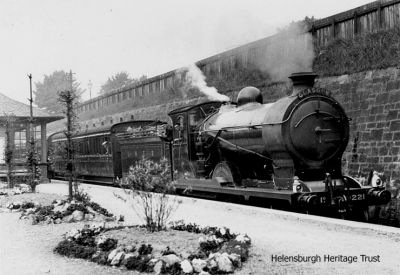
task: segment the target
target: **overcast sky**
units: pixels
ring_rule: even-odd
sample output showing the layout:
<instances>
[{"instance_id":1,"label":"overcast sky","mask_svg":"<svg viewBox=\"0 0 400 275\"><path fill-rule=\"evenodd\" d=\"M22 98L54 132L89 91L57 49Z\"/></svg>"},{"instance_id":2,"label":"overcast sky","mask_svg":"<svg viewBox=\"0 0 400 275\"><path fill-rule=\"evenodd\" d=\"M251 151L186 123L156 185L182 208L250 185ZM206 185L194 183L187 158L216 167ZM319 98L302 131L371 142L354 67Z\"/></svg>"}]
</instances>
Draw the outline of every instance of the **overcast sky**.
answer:
<instances>
[{"instance_id":1,"label":"overcast sky","mask_svg":"<svg viewBox=\"0 0 400 275\"><path fill-rule=\"evenodd\" d=\"M43 81L43 76L52 74L55 70L73 71L82 88L87 90L83 99L89 99L89 80L93 83L92 97L96 96L101 85L111 76L118 72L125 71L133 78L144 74L150 77L184 66L209 56L246 43L274 34L278 28L284 27L293 21L300 20L307 17L323 18L371 2L364 0L203 0L196 1L182 0L162 0L158 1L140 0L0 0L0 93L28 104L29 88L28 72L33 75L33 82Z\"/></svg>"}]
</instances>

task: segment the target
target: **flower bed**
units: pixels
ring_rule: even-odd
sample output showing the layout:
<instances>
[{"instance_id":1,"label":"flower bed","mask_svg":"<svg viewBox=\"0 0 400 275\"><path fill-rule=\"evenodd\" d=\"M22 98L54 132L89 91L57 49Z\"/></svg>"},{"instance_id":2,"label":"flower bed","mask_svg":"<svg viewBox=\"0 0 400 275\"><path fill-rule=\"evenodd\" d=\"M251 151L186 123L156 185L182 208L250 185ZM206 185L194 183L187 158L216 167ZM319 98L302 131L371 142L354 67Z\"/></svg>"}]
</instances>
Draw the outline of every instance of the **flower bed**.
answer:
<instances>
[{"instance_id":1,"label":"flower bed","mask_svg":"<svg viewBox=\"0 0 400 275\"><path fill-rule=\"evenodd\" d=\"M70 257L86 259L103 265L118 266L125 269L143 272L154 272L158 274L210 274L233 273L236 268L240 268L247 259L251 242L250 238L246 235L231 233L229 229L225 228L208 227L202 228L193 224L186 225L182 222L172 223L169 231L151 233L147 235L156 235L150 240L146 237L146 230L141 227L126 227L108 228L92 225L87 225L81 230L75 230L67 233L64 240L60 242L54 251L59 254ZM124 237L114 238L121 231L126 236L134 236L136 230L136 237L153 243L139 243L138 241L124 242ZM169 234L174 237L173 245L182 241L182 246L172 248L167 245L164 249L160 249L163 240L172 240L166 237L165 234ZM189 246L194 251L187 251ZM200 234L201 238L194 239Z\"/></svg>"},{"instance_id":2,"label":"flower bed","mask_svg":"<svg viewBox=\"0 0 400 275\"><path fill-rule=\"evenodd\" d=\"M29 185L25 184L19 184L12 188L8 188L7 184L3 183L0 183L0 196L9 196L18 195L31 192L31 188Z\"/></svg>"},{"instance_id":3,"label":"flower bed","mask_svg":"<svg viewBox=\"0 0 400 275\"><path fill-rule=\"evenodd\" d=\"M30 201L20 202L16 201L8 203L5 207L13 211L21 211L21 219L30 220L34 224L44 223L47 224L59 224L65 222L94 221L102 222L105 221L114 221L115 217L105 209L96 203L89 200L85 201L67 200L56 199L49 205L36 204Z\"/></svg>"}]
</instances>

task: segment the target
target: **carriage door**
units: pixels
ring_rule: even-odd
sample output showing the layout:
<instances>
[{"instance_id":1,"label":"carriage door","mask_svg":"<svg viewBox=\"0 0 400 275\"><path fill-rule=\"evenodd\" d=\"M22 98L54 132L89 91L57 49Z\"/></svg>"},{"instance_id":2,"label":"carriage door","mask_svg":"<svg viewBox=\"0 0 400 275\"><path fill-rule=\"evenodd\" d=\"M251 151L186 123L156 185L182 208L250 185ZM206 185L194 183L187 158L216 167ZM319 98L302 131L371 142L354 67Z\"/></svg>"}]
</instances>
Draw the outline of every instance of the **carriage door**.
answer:
<instances>
[{"instance_id":1,"label":"carriage door","mask_svg":"<svg viewBox=\"0 0 400 275\"><path fill-rule=\"evenodd\" d=\"M112 149L113 167L114 177L116 178L117 176L120 180L122 177L122 159L121 152L120 143L118 139L115 134L116 133L112 133L112 137L111 139L112 145Z\"/></svg>"}]
</instances>

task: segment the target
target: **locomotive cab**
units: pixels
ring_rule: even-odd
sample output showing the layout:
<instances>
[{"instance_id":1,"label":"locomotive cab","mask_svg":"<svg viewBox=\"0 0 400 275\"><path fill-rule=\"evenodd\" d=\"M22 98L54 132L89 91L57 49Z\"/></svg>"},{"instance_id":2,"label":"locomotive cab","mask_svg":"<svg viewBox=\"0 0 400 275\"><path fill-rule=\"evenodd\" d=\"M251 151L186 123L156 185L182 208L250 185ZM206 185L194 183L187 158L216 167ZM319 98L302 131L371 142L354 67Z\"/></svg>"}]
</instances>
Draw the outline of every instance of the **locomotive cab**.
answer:
<instances>
[{"instance_id":1,"label":"locomotive cab","mask_svg":"<svg viewBox=\"0 0 400 275\"><path fill-rule=\"evenodd\" d=\"M172 140L173 162L174 171L178 177L199 177L204 176L204 157L198 145L199 133L198 129L199 123L203 121L205 118L214 113L220 108L222 102L211 101L196 105L183 107L172 111L168 114L171 118L172 122L173 136Z\"/></svg>"}]
</instances>

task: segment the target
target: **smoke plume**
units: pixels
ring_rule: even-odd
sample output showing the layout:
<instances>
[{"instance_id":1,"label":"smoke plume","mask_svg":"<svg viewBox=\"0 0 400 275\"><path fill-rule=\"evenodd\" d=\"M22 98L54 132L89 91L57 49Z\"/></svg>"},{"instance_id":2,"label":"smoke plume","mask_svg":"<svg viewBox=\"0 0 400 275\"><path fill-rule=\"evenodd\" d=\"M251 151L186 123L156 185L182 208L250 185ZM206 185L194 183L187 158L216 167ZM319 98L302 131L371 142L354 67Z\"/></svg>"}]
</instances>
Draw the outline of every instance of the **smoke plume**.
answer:
<instances>
[{"instance_id":1,"label":"smoke plume","mask_svg":"<svg viewBox=\"0 0 400 275\"><path fill-rule=\"evenodd\" d=\"M192 86L197 88L205 95L206 95L209 100L224 101L230 101L229 97L225 95L218 93L217 89L214 87L209 87L205 81L206 77L205 76L202 72L195 64L192 64L185 68L186 69L187 69L185 77L187 82Z\"/></svg>"},{"instance_id":2,"label":"smoke plume","mask_svg":"<svg viewBox=\"0 0 400 275\"><path fill-rule=\"evenodd\" d=\"M312 71L312 66L314 57L314 53L312 35L308 32L306 30L304 23L300 22L301 23L293 23L288 27L277 34L271 37L266 49L258 59L255 65L261 70L268 73L272 80L275 81L286 80L289 75L295 72L308 71Z\"/></svg>"}]
</instances>

